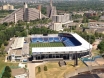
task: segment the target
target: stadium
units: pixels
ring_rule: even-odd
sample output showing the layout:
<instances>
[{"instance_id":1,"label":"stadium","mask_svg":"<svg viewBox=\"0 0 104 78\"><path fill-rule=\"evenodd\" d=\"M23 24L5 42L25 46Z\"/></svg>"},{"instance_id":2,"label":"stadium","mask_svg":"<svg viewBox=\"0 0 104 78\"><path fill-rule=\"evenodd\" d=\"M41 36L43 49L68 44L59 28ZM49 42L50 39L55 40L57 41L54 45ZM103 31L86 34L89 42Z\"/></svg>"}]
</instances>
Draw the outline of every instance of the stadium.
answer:
<instances>
[{"instance_id":1,"label":"stadium","mask_svg":"<svg viewBox=\"0 0 104 78\"><path fill-rule=\"evenodd\" d=\"M80 58L83 56L89 55L90 53L91 48L92 50L92 45L90 44L80 36L76 33L60 33L58 34L39 34L31 35L31 41L30 45L32 49L32 52L33 60L44 60L55 59L59 59L70 60L75 59L77 53L77 57Z\"/></svg>"}]
</instances>

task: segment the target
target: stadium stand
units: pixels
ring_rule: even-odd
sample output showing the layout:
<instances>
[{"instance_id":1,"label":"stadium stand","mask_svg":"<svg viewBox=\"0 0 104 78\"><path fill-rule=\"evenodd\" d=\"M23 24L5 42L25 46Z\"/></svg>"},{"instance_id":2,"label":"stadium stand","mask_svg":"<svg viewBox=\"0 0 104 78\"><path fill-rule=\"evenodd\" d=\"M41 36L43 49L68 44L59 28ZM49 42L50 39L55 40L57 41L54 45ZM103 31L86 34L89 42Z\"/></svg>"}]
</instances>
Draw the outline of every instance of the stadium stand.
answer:
<instances>
[{"instance_id":1,"label":"stadium stand","mask_svg":"<svg viewBox=\"0 0 104 78\"><path fill-rule=\"evenodd\" d=\"M64 41L68 39L67 37L61 37L61 41Z\"/></svg>"},{"instance_id":2,"label":"stadium stand","mask_svg":"<svg viewBox=\"0 0 104 78\"><path fill-rule=\"evenodd\" d=\"M77 38L71 37L69 38L71 43L72 41L74 45L77 46L82 44L76 39Z\"/></svg>"},{"instance_id":3,"label":"stadium stand","mask_svg":"<svg viewBox=\"0 0 104 78\"><path fill-rule=\"evenodd\" d=\"M49 42L47 37L42 38L44 39L44 42Z\"/></svg>"},{"instance_id":4,"label":"stadium stand","mask_svg":"<svg viewBox=\"0 0 104 78\"><path fill-rule=\"evenodd\" d=\"M30 40L34 43L37 42L37 38L33 38Z\"/></svg>"},{"instance_id":5,"label":"stadium stand","mask_svg":"<svg viewBox=\"0 0 104 78\"><path fill-rule=\"evenodd\" d=\"M63 35L54 36L44 37L44 36L40 38L37 34L37 37L31 39L33 40L30 40L34 43L39 42L63 42L65 46L78 46L82 44L73 36L71 35L66 36L68 35L63 36L65 35L61 36Z\"/></svg>"},{"instance_id":6,"label":"stadium stand","mask_svg":"<svg viewBox=\"0 0 104 78\"><path fill-rule=\"evenodd\" d=\"M54 37L54 41L57 42L61 42L59 38L60 37Z\"/></svg>"},{"instance_id":7,"label":"stadium stand","mask_svg":"<svg viewBox=\"0 0 104 78\"><path fill-rule=\"evenodd\" d=\"M53 37L50 37L49 40L49 42L53 42L54 41Z\"/></svg>"},{"instance_id":8,"label":"stadium stand","mask_svg":"<svg viewBox=\"0 0 104 78\"><path fill-rule=\"evenodd\" d=\"M43 38L37 38L38 42L43 42Z\"/></svg>"},{"instance_id":9,"label":"stadium stand","mask_svg":"<svg viewBox=\"0 0 104 78\"><path fill-rule=\"evenodd\" d=\"M66 45L64 46L76 46L68 39L62 42Z\"/></svg>"}]
</instances>

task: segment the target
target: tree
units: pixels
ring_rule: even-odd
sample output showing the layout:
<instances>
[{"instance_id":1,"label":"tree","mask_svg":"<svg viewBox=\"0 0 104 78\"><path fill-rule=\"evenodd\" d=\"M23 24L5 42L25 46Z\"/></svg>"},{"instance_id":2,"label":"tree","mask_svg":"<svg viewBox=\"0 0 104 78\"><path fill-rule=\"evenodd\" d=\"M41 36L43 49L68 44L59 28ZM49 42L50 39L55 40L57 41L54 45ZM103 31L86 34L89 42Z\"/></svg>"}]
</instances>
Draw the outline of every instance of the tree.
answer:
<instances>
[{"instance_id":1,"label":"tree","mask_svg":"<svg viewBox=\"0 0 104 78\"><path fill-rule=\"evenodd\" d=\"M21 31L21 36L24 37L28 36L27 35L27 31L23 31L22 33Z\"/></svg>"},{"instance_id":2,"label":"tree","mask_svg":"<svg viewBox=\"0 0 104 78\"><path fill-rule=\"evenodd\" d=\"M104 51L104 39L103 42L102 40L98 46L98 49L101 49L99 50Z\"/></svg>"},{"instance_id":3,"label":"tree","mask_svg":"<svg viewBox=\"0 0 104 78\"><path fill-rule=\"evenodd\" d=\"M4 71L11 72L11 68L8 66L6 66L5 69L6 70Z\"/></svg>"},{"instance_id":4,"label":"tree","mask_svg":"<svg viewBox=\"0 0 104 78\"><path fill-rule=\"evenodd\" d=\"M47 71L47 66L44 66L44 71Z\"/></svg>"},{"instance_id":5,"label":"tree","mask_svg":"<svg viewBox=\"0 0 104 78\"><path fill-rule=\"evenodd\" d=\"M4 42L4 46L7 46L8 45L8 41L6 39Z\"/></svg>"},{"instance_id":6,"label":"tree","mask_svg":"<svg viewBox=\"0 0 104 78\"><path fill-rule=\"evenodd\" d=\"M39 66L38 68L38 72L41 72L41 68Z\"/></svg>"},{"instance_id":7,"label":"tree","mask_svg":"<svg viewBox=\"0 0 104 78\"><path fill-rule=\"evenodd\" d=\"M88 23L89 21L87 17L85 16L83 16L82 24L83 23Z\"/></svg>"},{"instance_id":8,"label":"tree","mask_svg":"<svg viewBox=\"0 0 104 78\"><path fill-rule=\"evenodd\" d=\"M6 71L5 71L2 76L2 78L7 78L5 77L10 78L11 77L11 73Z\"/></svg>"},{"instance_id":9,"label":"tree","mask_svg":"<svg viewBox=\"0 0 104 78\"><path fill-rule=\"evenodd\" d=\"M99 53L100 53L101 56L104 52L103 49L102 51L101 49Z\"/></svg>"},{"instance_id":10,"label":"tree","mask_svg":"<svg viewBox=\"0 0 104 78\"><path fill-rule=\"evenodd\" d=\"M1 46L1 50L0 48L2 55L4 52L5 47L3 43Z\"/></svg>"}]
</instances>

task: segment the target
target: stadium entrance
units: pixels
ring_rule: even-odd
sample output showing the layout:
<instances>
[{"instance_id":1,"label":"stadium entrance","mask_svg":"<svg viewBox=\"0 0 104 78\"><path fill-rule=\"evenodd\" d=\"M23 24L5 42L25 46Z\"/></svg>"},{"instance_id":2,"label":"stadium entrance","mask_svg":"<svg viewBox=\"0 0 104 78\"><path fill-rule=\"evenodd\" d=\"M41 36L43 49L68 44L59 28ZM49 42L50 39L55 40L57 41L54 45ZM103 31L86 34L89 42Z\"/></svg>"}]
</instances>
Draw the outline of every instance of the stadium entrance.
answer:
<instances>
[{"instance_id":1,"label":"stadium entrance","mask_svg":"<svg viewBox=\"0 0 104 78\"><path fill-rule=\"evenodd\" d=\"M63 54L47 54L49 53L45 54L33 54L33 60L41 60L48 59L52 59L55 58L53 59L57 58L61 58L65 60L74 60L75 58L76 51L75 53L65 54L67 53ZM77 53L77 57L80 58L89 54L89 52L86 52L82 53Z\"/></svg>"}]
</instances>

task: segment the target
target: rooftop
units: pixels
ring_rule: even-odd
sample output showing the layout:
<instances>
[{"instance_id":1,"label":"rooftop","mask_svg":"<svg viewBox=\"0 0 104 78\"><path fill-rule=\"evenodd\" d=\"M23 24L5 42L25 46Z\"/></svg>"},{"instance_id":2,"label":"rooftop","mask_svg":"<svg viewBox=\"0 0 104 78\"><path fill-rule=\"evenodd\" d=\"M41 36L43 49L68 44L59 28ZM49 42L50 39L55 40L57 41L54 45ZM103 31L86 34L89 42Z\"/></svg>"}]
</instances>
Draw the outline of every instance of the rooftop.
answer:
<instances>
[{"instance_id":1,"label":"rooftop","mask_svg":"<svg viewBox=\"0 0 104 78\"><path fill-rule=\"evenodd\" d=\"M11 44L12 49L14 49L23 48L24 38L25 37L17 37L12 45Z\"/></svg>"}]
</instances>

